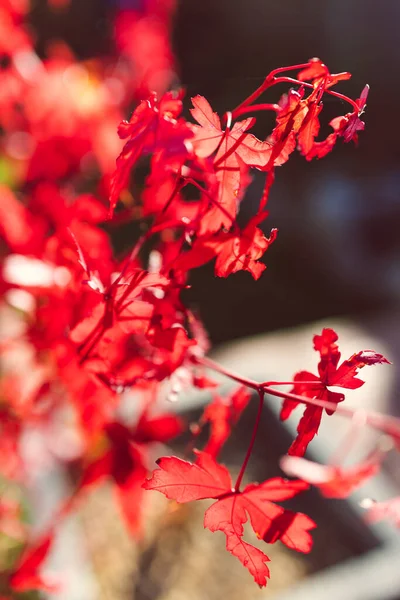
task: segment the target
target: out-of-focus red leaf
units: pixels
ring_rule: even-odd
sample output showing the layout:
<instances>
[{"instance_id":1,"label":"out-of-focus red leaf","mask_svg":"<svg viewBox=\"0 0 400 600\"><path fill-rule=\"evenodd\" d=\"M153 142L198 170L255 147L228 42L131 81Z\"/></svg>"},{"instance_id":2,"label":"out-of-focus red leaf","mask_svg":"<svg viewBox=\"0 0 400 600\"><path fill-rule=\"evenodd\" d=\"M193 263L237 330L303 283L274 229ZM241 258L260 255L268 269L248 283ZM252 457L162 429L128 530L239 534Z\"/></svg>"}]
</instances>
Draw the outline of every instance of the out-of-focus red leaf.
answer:
<instances>
[{"instance_id":1,"label":"out-of-focus red leaf","mask_svg":"<svg viewBox=\"0 0 400 600\"><path fill-rule=\"evenodd\" d=\"M0 499L0 533L9 537L17 539L23 538L25 533L26 527L23 522L22 517L23 517L21 507L17 501L10 497L2 496Z\"/></svg>"},{"instance_id":2,"label":"out-of-focus red leaf","mask_svg":"<svg viewBox=\"0 0 400 600\"><path fill-rule=\"evenodd\" d=\"M24 592L33 589L40 589L49 592L53 592L59 587L52 584L48 584L42 577L39 572L51 548L54 535L52 531L41 539L32 545L27 547L20 558L9 579L9 583L12 589L18 592Z\"/></svg>"},{"instance_id":3,"label":"out-of-focus red leaf","mask_svg":"<svg viewBox=\"0 0 400 600\"><path fill-rule=\"evenodd\" d=\"M176 416L171 414L164 414L151 417L145 411L141 416L135 428L134 439L138 443L160 442L164 443L177 436L183 432L184 428L182 420Z\"/></svg>"},{"instance_id":4,"label":"out-of-focus red leaf","mask_svg":"<svg viewBox=\"0 0 400 600\"><path fill-rule=\"evenodd\" d=\"M75 495L75 499L82 493L109 478L114 482L114 491L123 516L130 532L135 536L139 536L142 529L142 500L143 490L142 485L147 472L145 461L145 445L154 442L166 442L183 431L182 421L175 416L166 414L154 417L150 417L145 410L139 420L136 427L131 429L120 423L113 421L104 426L106 449L98 456L84 465L81 478Z\"/></svg>"},{"instance_id":5,"label":"out-of-focus red leaf","mask_svg":"<svg viewBox=\"0 0 400 600\"><path fill-rule=\"evenodd\" d=\"M2 185L0 187L0 231L1 235L8 245L10 249L17 253L25 253L34 254L42 247L43 243L42 239L45 231L43 224L39 219L35 218L21 202L19 202L10 189Z\"/></svg>"},{"instance_id":6,"label":"out-of-focus red leaf","mask_svg":"<svg viewBox=\"0 0 400 600\"><path fill-rule=\"evenodd\" d=\"M367 480L376 475L379 471L382 458L382 454L377 451L365 460L351 467L343 467L331 465L326 466L312 462L298 456L286 456L281 459L280 463L283 470L287 475L299 478L317 487L325 497L334 498L346 498L355 490L362 486Z\"/></svg>"},{"instance_id":7,"label":"out-of-focus red leaf","mask_svg":"<svg viewBox=\"0 0 400 600\"><path fill-rule=\"evenodd\" d=\"M207 443L203 450L216 459L231 432L232 428L238 421L243 411L246 407L251 397L249 390L243 386L241 386L226 397L214 396L213 400L205 409L200 421L200 426L206 423L210 423L210 435Z\"/></svg>"},{"instance_id":8,"label":"out-of-focus red leaf","mask_svg":"<svg viewBox=\"0 0 400 600\"><path fill-rule=\"evenodd\" d=\"M368 499L362 502L362 506L368 510L366 518L368 522L375 522L387 519L393 522L397 528L400 528L400 496L397 496L386 501L380 502Z\"/></svg>"}]
</instances>

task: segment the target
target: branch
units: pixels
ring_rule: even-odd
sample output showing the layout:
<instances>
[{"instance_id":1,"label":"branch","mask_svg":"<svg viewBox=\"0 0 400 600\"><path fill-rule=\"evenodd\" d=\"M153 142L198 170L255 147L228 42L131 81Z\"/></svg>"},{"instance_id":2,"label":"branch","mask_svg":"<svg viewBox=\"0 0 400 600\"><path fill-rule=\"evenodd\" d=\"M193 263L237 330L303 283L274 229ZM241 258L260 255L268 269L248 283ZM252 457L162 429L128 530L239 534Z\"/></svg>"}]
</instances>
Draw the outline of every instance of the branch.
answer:
<instances>
[{"instance_id":1,"label":"branch","mask_svg":"<svg viewBox=\"0 0 400 600\"><path fill-rule=\"evenodd\" d=\"M271 384L276 385L280 385L283 383L275 382L269 382L265 383L246 378L220 365L211 359L204 357L193 357L193 362L208 368L225 376L260 393L263 392L282 399L290 400L307 405L315 406L329 410L348 418L353 418L359 411L359 410L315 398L310 398L274 389ZM363 411L365 418L365 423L371 427L400 441L400 419L373 411Z\"/></svg>"}]
</instances>

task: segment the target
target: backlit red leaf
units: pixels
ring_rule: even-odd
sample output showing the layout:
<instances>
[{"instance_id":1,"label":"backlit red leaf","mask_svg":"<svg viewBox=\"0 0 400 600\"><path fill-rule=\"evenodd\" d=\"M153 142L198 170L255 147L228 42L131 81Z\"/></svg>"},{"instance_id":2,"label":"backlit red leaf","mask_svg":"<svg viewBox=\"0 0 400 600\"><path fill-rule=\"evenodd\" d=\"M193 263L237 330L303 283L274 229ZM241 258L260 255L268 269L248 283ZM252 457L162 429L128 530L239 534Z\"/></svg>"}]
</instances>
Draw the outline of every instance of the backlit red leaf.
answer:
<instances>
[{"instance_id":1,"label":"backlit red leaf","mask_svg":"<svg viewBox=\"0 0 400 600\"><path fill-rule=\"evenodd\" d=\"M320 353L320 361L318 365L318 377L311 373L304 371L297 373L294 378L295 383L291 393L301 396L323 400L335 404L344 400L344 394L330 391L328 386L337 386L349 389L355 389L363 385L363 381L355 377L359 370L366 365L390 363L383 355L370 350L362 351L352 356L338 367L339 360L341 355L337 344L338 336L334 330L325 328L320 335L314 336L314 349ZM323 412L322 408L310 405L306 407L297 429L298 435L289 450L289 455L303 456L309 443L318 432L319 427ZM284 400L280 416L282 420L286 420L298 403L291 400ZM326 409L327 414L333 414L334 409Z\"/></svg>"},{"instance_id":2,"label":"backlit red leaf","mask_svg":"<svg viewBox=\"0 0 400 600\"><path fill-rule=\"evenodd\" d=\"M198 453L197 463L193 464L175 457L163 458L158 461L159 469L154 471L152 478L143 484L144 488L159 491L169 498L181 502L187 502L198 499L213 498L218 500L205 512L204 525L212 531L222 531L226 536L228 550L242 562L260 586L265 586L270 573L266 563L270 560L263 552L243 540L244 526L249 517L253 529L259 538L269 543L273 543L279 540L289 547L302 552L309 552L313 543L309 532L316 524L304 514L288 511L273 502L289 499L308 488L308 484L300 481L290 481L279 478L270 479L260 484L250 484L241 492L233 490L228 470L220 465L207 453Z\"/></svg>"},{"instance_id":3,"label":"backlit red leaf","mask_svg":"<svg viewBox=\"0 0 400 600\"><path fill-rule=\"evenodd\" d=\"M157 462L159 469L154 471L151 479L146 481L143 485L144 489L158 491L164 494L167 498L175 500L180 503L190 502L190 501L208 498L215 498L231 491L232 484L229 473L225 467L216 463L208 454L204 453L199 455L197 463L195 464L173 457L160 458Z\"/></svg>"}]
</instances>

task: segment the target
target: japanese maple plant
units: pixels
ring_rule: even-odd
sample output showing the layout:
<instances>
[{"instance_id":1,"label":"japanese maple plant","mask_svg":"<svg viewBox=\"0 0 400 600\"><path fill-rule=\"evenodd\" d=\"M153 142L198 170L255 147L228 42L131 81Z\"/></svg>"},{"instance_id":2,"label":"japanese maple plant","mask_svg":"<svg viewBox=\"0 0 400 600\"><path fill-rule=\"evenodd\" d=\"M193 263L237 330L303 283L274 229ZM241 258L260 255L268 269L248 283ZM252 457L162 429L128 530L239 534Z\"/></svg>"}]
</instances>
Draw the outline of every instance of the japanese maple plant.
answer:
<instances>
[{"instance_id":1,"label":"japanese maple plant","mask_svg":"<svg viewBox=\"0 0 400 600\"><path fill-rule=\"evenodd\" d=\"M96 67L79 64L65 48L56 48L49 60L22 61L22 55L34 57L31 40L21 25L24 17L21 3L5 2L4 12L9 44L0 51L10 59L0 73L2 145L5 160L15 179L2 184L0 208L3 264L1 273L2 307L17 323L1 341L4 369L0 384L0 457L2 492L0 499L0 533L19 540L19 555L0 575L0 591L4 594L51 588L41 570L62 519L76 509L85 493L106 479L111 480L124 521L133 536L140 537L143 530L143 508L149 489L179 503L214 499L204 516L204 527L226 534L226 549L239 559L260 586L265 586L269 577L267 545L278 541L299 552L310 552L315 522L305 514L286 509L281 503L305 492L313 484L327 497L345 497L378 471L385 453L380 447L352 468L317 465L303 458L323 419L338 413L351 419L359 413L345 404L345 393L364 385L357 375L362 368L389 362L384 356L367 348L341 362L337 332L327 327L312 340L319 357L317 372L288 373L286 381L260 382L230 371L208 358L208 341L199 317L183 301L182 292L190 283L191 270L214 260L216 276L225 278L243 270L256 280L265 275L264 255L278 235L274 227L265 235L268 199L275 177L285 176L282 167L296 150L308 161L330 154L337 142L357 142L369 89L366 85L356 100L334 90L337 84L351 78L348 72L333 74L320 59L273 70L250 96L223 114L217 115L203 95L191 98L190 119L182 116L184 93L182 89L156 94L147 83L160 83L154 72L134 88L125 72L99 63ZM75 469L75 487L46 531L36 539L22 521L17 490L30 485L32 465L24 452L24 439L33 428L40 433L53 460ZM281 464L287 476L242 485L263 414L264 394L283 400L280 418L285 421L300 404L303 409L295 438ZM155 443L167 442L188 427L179 417L159 410L157 400L166 397L179 401L190 387L210 390L210 402L198 424L191 424L193 456L159 458L154 471L150 459ZM245 408L259 399L252 437L235 482L217 457ZM242 227L236 218L255 169L265 175L264 189L255 212ZM400 422L394 418L375 413L363 413L365 423L400 445ZM141 233L121 257L111 247L111 235L122 225L139 220ZM320 140L320 115L327 95L349 108L330 122L331 132ZM373 504L371 518L393 517L399 523L399 499ZM266 112L274 115L275 124L266 140L257 139L250 131ZM212 373L217 372L239 384L228 396L218 395ZM246 520L267 548L261 551L243 539ZM146 158L150 169L144 183L137 183L137 167ZM208 423L210 437L203 448L197 447L198 433ZM97 166L96 192L87 188L93 160ZM121 407L128 402L134 405L135 420L124 419ZM134 97L137 104L129 121L122 119ZM119 120L118 135L125 142L121 150L112 135ZM125 87L126 95L115 99L119 83ZM169 59L167 51L159 66L162 73ZM141 16L132 15L134 28Z\"/></svg>"}]
</instances>

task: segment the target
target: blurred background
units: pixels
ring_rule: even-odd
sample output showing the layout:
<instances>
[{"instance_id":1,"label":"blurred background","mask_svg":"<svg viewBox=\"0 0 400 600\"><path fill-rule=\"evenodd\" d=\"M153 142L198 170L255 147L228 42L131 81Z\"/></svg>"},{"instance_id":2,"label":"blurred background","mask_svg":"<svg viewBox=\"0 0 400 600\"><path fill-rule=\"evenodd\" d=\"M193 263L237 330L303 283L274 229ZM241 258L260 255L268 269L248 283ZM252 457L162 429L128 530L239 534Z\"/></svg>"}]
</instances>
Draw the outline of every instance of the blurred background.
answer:
<instances>
[{"instance_id":1,"label":"blurred background","mask_svg":"<svg viewBox=\"0 0 400 600\"><path fill-rule=\"evenodd\" d=\"M269 217L263 225L267 234L273 226L279 229L278 239L265 255L267 270L257 283L244 271L226 279L214 278L212 265L196 270L186 300L200 313L214 345L258 334L273 332L322 320L329 326L331 318L342 317L360 326L387 347L390 361L400 363L400 157L398 111L400 56L398 37L400 6L399 0L301 0L180 0L172 10L171 44L176 58L176 70L164 75L175 86L182 84L187 91L185 109L187 115L191 96L203 94L219 114L236 106L262 82L266 74L275 67L304 62L315 55L323 60L332 72L351 71L352 80L339 84L338 90L356 99L367 82L371 87L365 118L366 128L360 135L359 148L340 142L325 159L308 163L299 155L294 155L287 165L276 169L276 180L269 199ZM236 564L223 550L223 538L208 546L210 536L203 538L201 515L204 507L178 510L155 507L154 530L146 547L133 548L108 507L109 497L107 490L91 500L83 512L84 531L89 541L89 553L98 584L64 600L115 599L123 598L177 600L187 598L213 600L222 596L228 599L262 597L245 574L236 574ZM144 10L145 0L34 0L26 18L35 39L37 54L43 59L62 39L78 59L86 61L119 53L114 40L115 15ZM277 589L314 571L374 548L378 543L371 537L344 536L345 527L333 540L333 525L328 520L318 534L322 545L329 535L330 551L315 554L310 564L297 556L289 559L286 550L278 550ZM243 219L253 214L263 189L264 177L254 171L252 184L241 208ZM247 415L226 453L236 456L242 437L250 432L253 415ZM400 381L397 374L385 411L400 414ZM336 98L327 97L325 131L331 118L348 110ZM286 447L281 437L271 440L269 457L272 464ZM272 123L261 115L253 132L262 139L269 133ZM249 476L262 477L277 474L262 466L263 446L259 448L260 463ZM128 227L115 242L121 248L131 242L133 233ZM67 547L76 544L80 534L72 529ZM53 489L54 478L39 484L46 490ZM223 570L236 576L222 577L224 588L219 588ZM277 88L265 100L277 101ZM273 426L264 432L265 439L276 431ZM324 512L315 498L316 516ZM203 588L203 595L195 595L194 590ZM62 550L56 560L62 563ZM195 409L190 418L199 417Z\"/></svg>"},{"instance_id":2,"label":"blurred background","mask_svg":"<svg viewBox=\"0 0 400 600\"><path fill-rule=\"evenodd\" d=\"M368 0L330 0L320 3L313 1L247 2L182 2L178 9L174 38L182 80L190 95L202 92L218 110L236 106L275 65L289 65L318 55L334 72L351 71L353 78L341 86L352 97L357 97L366 82L371 86L366 117L366 131L361 134L359 149L342 144L325 160L308 164L299 156L276 172L276 181L269 201L270 215L266 227L279 227L279 240L268 252L266 259L268 270L258 283L254 282L243 273L226 281L199 278L193 294L200 299L202 314L214 340L220 341L257 332L280 328L332 315L350 314L356 317L373 312L396 310L400 293L399 230L400 219L398 127L395 116L397 102L396 77L400 64L400 53L396 38L396 28L400 18L400 4L395 0L378 3ZM256 201L263 183L256 177L247 206ZM328 114L342 109L334 98L327 98L325 104ZM259 136L269 128L258 118Z\"/></svg>"}]
</instances>

